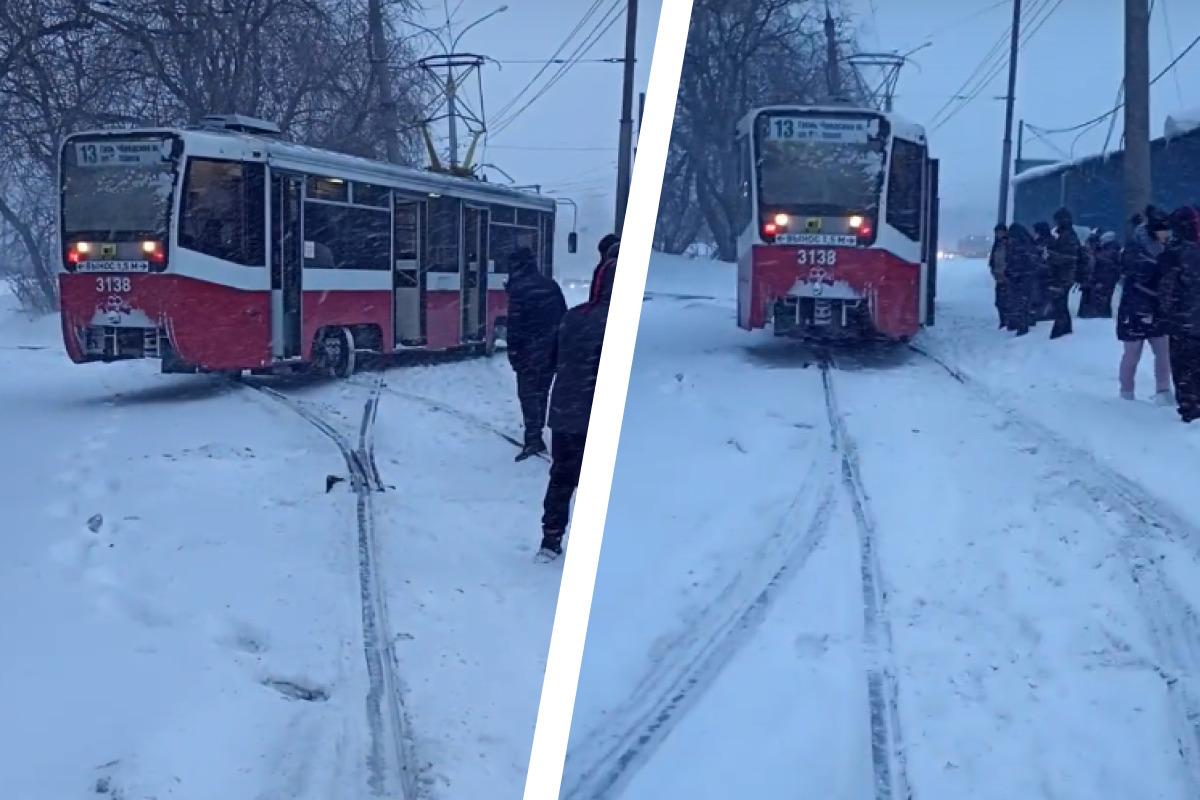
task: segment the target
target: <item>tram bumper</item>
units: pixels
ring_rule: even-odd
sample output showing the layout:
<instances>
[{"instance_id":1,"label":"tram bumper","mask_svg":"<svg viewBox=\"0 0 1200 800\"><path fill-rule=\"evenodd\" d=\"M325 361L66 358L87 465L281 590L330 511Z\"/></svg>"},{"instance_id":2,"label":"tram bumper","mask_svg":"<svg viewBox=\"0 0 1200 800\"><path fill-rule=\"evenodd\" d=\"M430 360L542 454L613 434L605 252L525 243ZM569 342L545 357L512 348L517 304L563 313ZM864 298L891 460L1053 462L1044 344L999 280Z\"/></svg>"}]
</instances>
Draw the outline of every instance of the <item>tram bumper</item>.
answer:
<instances>
[{"instance_id":1,"label":"tram bumper","mask_svg":"<svg viewBox=\"0 0 1200 800\"><path fill-rule=\"evenodd\" d=\"M787 336L795 338L826 339L861 338L870 326L869 300L844 281L812 281L798 280L786 295L775 300L772 311L772 327L776 336Z\"/></svg>"}]
</instances>

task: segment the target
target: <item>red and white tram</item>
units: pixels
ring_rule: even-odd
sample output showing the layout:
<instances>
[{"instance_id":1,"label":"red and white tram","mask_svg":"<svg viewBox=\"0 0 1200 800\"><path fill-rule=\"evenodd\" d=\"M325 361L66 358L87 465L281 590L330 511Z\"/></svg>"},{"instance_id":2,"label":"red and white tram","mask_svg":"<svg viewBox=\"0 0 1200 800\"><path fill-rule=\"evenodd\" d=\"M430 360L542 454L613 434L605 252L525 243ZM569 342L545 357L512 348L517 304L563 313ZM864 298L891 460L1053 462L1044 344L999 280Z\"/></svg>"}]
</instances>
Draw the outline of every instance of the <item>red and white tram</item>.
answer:
<instances>
[{"instance_id":1,"label":"red and white tram","mask_svg":"<svg viewBox=\"0 0 1200 800\"><path fill-rule=\"evenodd\" d=\"M774 106L755 109L744 117L737 129L741 188L738 251L738 323L744 329L764 328L770 322L775 334L818 339L882 338L905 341L934 320L937 256L938 162L930 158L924 129L892 114L849 107Z\"/></svg>"},{"instance_id":2,"label":"red and white tram","mask_svg":"<svg viewBox=\"0 0 1200 800\"><path fill-rule=\"evenodd\" d=\"M201 128L101 131L72 134L61 147L60 206L62 326L66 350L75 363L158 357L164 372L269 370L315 363L343 377L353 372L355 351L447 350L465 347L489 352L505 319L507 256L518 247L531 248L543 273L551 275L556 204L548 197L473 180L392 165L286 142L273 124L236 116L207 118Z\"/></svg>"}]
</instances>

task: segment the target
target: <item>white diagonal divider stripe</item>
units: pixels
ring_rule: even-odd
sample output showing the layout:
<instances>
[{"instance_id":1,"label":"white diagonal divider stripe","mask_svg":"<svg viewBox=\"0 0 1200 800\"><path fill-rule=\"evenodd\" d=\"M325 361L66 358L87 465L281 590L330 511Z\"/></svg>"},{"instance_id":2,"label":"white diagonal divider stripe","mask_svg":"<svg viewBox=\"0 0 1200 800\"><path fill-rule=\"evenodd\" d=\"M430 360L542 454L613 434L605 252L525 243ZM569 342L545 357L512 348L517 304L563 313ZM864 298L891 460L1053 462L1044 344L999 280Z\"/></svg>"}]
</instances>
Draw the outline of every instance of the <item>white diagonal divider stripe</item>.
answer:
<instances>
[{"instance_id":1,"label":"white diagonal divider stripe","mask_svg":"<svg viewBox=\"0 0 1200 800\"><path fill-rule=\"evenodd\" d=\"M559 800L561 785L596 576L631 367L643 298L693 0L663 0L648 84L646 109L640 132L609 315L581 473L549 649L523 800Z\"/></svg>"}]
</instances>

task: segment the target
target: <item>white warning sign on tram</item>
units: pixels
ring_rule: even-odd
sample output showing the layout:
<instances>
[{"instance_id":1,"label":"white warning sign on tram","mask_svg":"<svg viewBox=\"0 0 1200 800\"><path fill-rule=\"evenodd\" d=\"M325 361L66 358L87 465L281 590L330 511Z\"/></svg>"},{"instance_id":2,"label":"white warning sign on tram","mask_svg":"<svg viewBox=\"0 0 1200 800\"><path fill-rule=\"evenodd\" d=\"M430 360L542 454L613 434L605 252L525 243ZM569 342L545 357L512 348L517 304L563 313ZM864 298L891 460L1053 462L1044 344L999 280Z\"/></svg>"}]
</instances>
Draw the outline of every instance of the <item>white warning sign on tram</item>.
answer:
<instances>
[{"instance_id":1,"label":"white warning sign on tram","mask_svg":"<svg viewBox=\"0 0 1200 800\"><path fill-rule=\"evenodd\" d=\"M163 140L135 141L126 140L113 142L87 142L75 144L76 165L84 167L145 166L159 164L170 157L169 144Z\"/></svg>"},{"instance_id":2,"label":"white warning sign on tram","mask_svg":"<svg viewBox=\"0 0 1200 800\"><path fill-rule=\"evenodd\" d=\"M871 121L866 119L839 118L789 117L773 117L768 120L767 134L766 138L771 141L789 141L836 144L853 143L868 143L871 132Z\"/></svg>"}]
</instances>

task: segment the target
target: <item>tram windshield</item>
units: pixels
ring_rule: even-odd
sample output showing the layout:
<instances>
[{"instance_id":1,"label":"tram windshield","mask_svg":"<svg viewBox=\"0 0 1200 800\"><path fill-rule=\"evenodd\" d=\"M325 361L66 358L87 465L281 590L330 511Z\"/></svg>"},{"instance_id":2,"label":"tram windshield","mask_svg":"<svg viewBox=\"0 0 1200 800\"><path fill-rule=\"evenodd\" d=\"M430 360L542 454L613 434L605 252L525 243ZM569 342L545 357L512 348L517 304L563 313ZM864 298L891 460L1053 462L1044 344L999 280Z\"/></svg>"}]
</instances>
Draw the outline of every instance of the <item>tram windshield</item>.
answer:
<instances>
[{"instance_id":1,"label":"tram windshield","mask_svg":"<svg viewBox=\"0 0 1200 800\"><path fill-rule=\"evenodd\" d=\"M64 239L86 236L113 242L143 237L166 238L176 173L176 160L172 154L172 139L157 137L151 138L83 141L73 140L65 146L62 159L62 222Z\"/></svg>"},{"instance_id":2,"label":"tram windshield","mask_svg":"<svg viewBox=\"0 0 1200 800\"><path fill-rule=\"evenodd\" d=\"M773 211L826 216L877 213L885 166L885 147L877 119L865 117L817 117L791 114L759 116L756 133L759 204Z\"/></svg>"}]
</instances>

